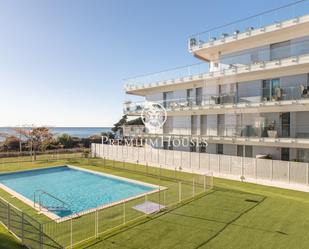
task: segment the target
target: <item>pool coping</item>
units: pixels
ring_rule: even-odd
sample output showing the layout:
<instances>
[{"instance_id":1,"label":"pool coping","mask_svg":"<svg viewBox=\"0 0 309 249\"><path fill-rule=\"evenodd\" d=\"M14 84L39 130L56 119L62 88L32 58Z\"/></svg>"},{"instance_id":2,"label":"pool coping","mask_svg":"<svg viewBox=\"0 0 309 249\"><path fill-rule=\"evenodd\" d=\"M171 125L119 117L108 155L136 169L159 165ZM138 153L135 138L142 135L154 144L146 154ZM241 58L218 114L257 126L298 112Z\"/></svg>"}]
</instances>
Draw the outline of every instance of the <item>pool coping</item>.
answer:
<instances>
[{"instance_id":1,"label":"pool coping","mask_svg":"<svg viewBox=\"0 0 309 249\"><path fill-rule=\"evenodd\" d=\"M88 209L84 211L61 217L39 205L40 204L34 202L21 194L1 183L0 184L0 188L7 192L19 200L30 206L39 212L39 214L43 214L49 218L57 223L63 222L72 219L94 212L124 203L151 194L162 191L167 189L167 187L162 186L148 183L123 177L110 174L88 169L83 168L71 165L59 165L55 166L25 170L22 170L10 172L0 173L0 176L3 175L18 173L35 171L45 169L65 167L94 174L108 177L136 184L156 188L152 190L138 195L137 195L124 199L110 203L101 205L95 208Z\"/></svg>"}]
</instances>

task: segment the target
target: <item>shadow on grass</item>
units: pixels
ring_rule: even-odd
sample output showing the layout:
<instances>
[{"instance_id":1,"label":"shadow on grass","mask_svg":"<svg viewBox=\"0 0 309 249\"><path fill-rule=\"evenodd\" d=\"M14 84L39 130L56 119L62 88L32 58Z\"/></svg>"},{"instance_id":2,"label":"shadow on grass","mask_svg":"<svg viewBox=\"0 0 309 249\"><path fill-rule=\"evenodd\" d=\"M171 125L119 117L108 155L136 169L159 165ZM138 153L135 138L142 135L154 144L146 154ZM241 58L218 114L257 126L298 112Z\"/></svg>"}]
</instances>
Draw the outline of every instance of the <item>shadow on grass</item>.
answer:
<instances>
[{"instance_id":1,"label":"shadow on grass","mask_svg":"<svg viewBox=\"0 0 309 249\"><path fill-rule=\"evenodd\" d=\"M14 237L6 232L4 232L0 231L0 248L3 249L23 249L27 248L23 246L17 241L16 241Z\"/></svg>"},{"instance_id":2,"label":"shadow on grass","mask_svg":"<svg viewBox=\"0 0 309 249\"><path fill-rule=\"evenodd\" d=\"M214 189L195 199L183 204L181 204L172 209L167 210L156 215L148 217L148 218L130 226L125 227L121 229L87 244L83 248L101 248L103 243L109 243L110 239L121 242L121 236L125 233L137 229L141 229L141 233L143 230L143 225L147 224L148 226L157 219L163 222L162 224L167 226L171 225L177 228L171 233L178 233L177 226L179 226L179 231L183 225L181 224L182 220L187 219L192 220L192 224L201 224L206 221L215 224L221 224L219 229L215 227L206 227L212 234L206 241L196 241L196 242L193 248L200 248L214 239L222 233L225 229L231 225L236 225L235 222L244 215L262 203L267 198L264 196L236 190L232 190L221 188L214 188ZM226 221L220 217L221 212L229 215ZM235 212L235 204L237 204L239 209L238 212ZM196 227L197 232L200 232L200 227ZM265 232L277 233L277 231L267 231ZM212 210L214 213L212 214L207 211ZM156 227L158 223L154 223L154 227ZM180 242L179 241L175 241L175 245ZM125 248L131 248L128 244ZM166 215L170 215L169 219ZM196 228L192 227L193 231ZM162 241L165 239L162 236Z\"/></svg>"}]
</instances>

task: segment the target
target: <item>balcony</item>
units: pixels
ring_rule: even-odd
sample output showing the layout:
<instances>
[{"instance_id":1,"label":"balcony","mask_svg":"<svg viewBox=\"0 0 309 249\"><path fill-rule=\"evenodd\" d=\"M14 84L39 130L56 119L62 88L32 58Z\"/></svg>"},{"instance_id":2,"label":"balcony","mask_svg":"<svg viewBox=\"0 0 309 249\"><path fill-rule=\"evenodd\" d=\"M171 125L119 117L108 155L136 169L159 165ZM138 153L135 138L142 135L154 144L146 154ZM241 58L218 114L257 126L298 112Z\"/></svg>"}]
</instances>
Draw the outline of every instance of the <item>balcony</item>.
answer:
<instances>
[{"instance_id":1,"label":"balcony","mask_svg":"<svg viewBox=\"0 0 309 249\"><path fill-rule=\"evenodd\" d=\"M188 66L132 78L125 80L125 89L127 93L144 96L148 94L150 90L161 88L162 92L166 89L171 90L178 88L184 88L185 84L191 85L194 83L202 87L205 80L210 82L220 78L229 78L237 76L241 77L238 82L263 78L260 74L266 73L286 75L297 74L308 72L309 56L309 38L277 48L270 49L258 48L233 55L225 56L221 56L218 66L209 68L209 64L205 63L196 64Z\"/></svg>"},{"instance_id":2,"label":"balcony","mask_svg":"<svg viewBox=\"0 0 309 249\"><path fill-rule=\"evenodd\" d=\"M197 114L216 114L232 112L233 113L238 110L241 112L267 112L300 111L308 110L309 104L309 88L306 82L298 86L294 86L280 87L282 86L262 88L255 94L257 95L251 94L246 96L246 92L242 92L241 98L237 92L232 93L210 94L192 98L168 99L170 100L155 102L162 105L167 111L169 116L175 112L175 116L181 112L188 115ZM130 115L139 115L143 108L145 102L126 102L124 105L124 113Z\"/></svg>"},{"instance_id":3,"label":"balcony","mask_svg":"<svg viewBox=\"0 0 309 249\"><path fill-rule=\"evenodd\" d=\"M305 34L309 26L309 17L308 13L309 5L309 1L298 1L298 2L286 5L279 8L261 13L232 23L207 30L207 31L195 34L189 37L188 47L190 52L195 56L206 61L217 60L219 53L226 54L231 53L245 49L252 48L299 37Z\"/></svg>"},{"instance_id":4,"label":"balcony","mask_svg":"<svg viewBox=\"0 0 309 249\"><path fill-rule=\"evenodd\" d=\"M294 126L292 125L277 125L274 123L269 123L267 124L262 124L258 125L254 124L240 125L228 125L220 124L214 127L204 127L194 128L183 127L171 128L169 133L149 133L144 135L144 137L155 137L178 138L182 138L189 137L193 139L197 139L201 138L209 143L230 144L240 144L249 145L296 148L309 148L309 125L303 124Z\"/></svg>"},{"instance_id":5,"label":"balcony","mask_svg":"<svg viewBox=\"0 0 309 249\"><path fill-rule=\"evenodd\" d=\"M192 79L193 76L201 75L209 73L209 65L206 63L198 63L191 65L180 67L175 68L154 73L148 74L130 78L124 80L124 87L128 94L135 90L156 87L173 83L182 82L188 79Z\"/></svg>"}]
</instances>

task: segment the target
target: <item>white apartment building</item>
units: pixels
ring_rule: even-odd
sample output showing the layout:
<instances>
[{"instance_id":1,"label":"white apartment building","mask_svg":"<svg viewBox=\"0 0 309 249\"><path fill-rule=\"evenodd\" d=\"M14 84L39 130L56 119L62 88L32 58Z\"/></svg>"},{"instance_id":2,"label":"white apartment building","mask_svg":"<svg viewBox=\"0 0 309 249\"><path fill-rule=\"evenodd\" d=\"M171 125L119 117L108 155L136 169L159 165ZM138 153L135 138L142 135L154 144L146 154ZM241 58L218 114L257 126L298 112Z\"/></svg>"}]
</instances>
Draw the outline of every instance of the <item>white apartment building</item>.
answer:
<instances>
[{"instance_id":1,"label":"white apartment building","mask_svg":"<svg viewBox=\"0 0 309 249\"><path fill-rule=\"evenodd\" d=\"M193 143L189 148L174 148L166 143L162 146L166 149L188 150L204 153L221 154L250 157L271 158L277 160L309 162L309 16L304 13L297 15L291 12L290 19L266 19L265 14L254 17L261 22L246 26L242 22L233 24L233 29L229 25L218 30L197 34L189 38L188 47L190 53L201 61L201 63L145 76L133 78L126 82L126 93L144 97L144 101L158 102L167 109L167 120L162 128L154 133L136 134L140 136L156 137L169 136L173 138L185 137L196 138L203 137L208 143L206 149ZM143 106L143 102L125 102L124 111L127 115L139 116ZM301 11L309 11L309 5L307 1L307 9Z\"/></svg>"}]
</instances>

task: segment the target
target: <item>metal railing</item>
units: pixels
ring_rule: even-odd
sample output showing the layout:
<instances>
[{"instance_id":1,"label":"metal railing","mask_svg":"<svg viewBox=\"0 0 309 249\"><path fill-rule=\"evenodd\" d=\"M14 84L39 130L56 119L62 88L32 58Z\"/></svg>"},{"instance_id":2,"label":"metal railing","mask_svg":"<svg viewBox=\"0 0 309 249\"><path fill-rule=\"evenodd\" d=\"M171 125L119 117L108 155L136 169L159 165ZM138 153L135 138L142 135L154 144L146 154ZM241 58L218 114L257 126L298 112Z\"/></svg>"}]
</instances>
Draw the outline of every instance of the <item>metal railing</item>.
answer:
<instances>
[{"instance_id":1,"label":"metal railing","mask_svg":"<svg viewBox=\"0 0 309 249\"><path fill-rule=\"evenodd\" d=\"M20 241L22 245L27 246L25 247L30 248L37 249L35 248L46 249L61 249L64 248L53 239L45 234L43 230L42 224L25 213L10 203L0 197L0 222Z\"/></svg>"},{"instance_id":2,"label":"metal railing","mask_svg":"<svg viewBox=\"0 0 309 249\"><path fill-rule=\"evenodd\" d=\"M42 152L36 152L36 156L34 156L34 153L30 151L21 151L23 152L16 151L0 152L0 165L5 165L9 166L10 164L19 163L24 163L36 161L38 162L41 161L56 161L72 159L76 159L85 157L89 151L88 149L79 148L77 149L64 149L50 150Z\"/></svg>"},{"instance_id":3,"label":"metal railing","mask_svg":"<svg viewBox=\"0 0 309 249\"><path fill-rule=\"evenodd\" d=\"M37 193L38 195L38 204L39 210L43 210L41 209L43 208L49 211L52 210L62 210L66 209L67 210L69 206L68 204L59 198L43 190L36 190L34 193L34 198L33 200L34 208L36 208L37 200ZM63 206L51 206L45 205L44 206L42 196L45 195L51 198L57 202L58 202Z\"/></svg>"},{"instance_id":4,"label":"metal railing","mask_svg":"<svg viewBox=\"0 0 309 249\"><path fill-rule=\"evenodd\" d=\"M129 155L123 155L122 159L118 157L111 160L92 158L89 165L98 171L106 171L115 175L119 175L123 176L126 174L130 175L130 179L142 180L156 185L156 190L114 203L107 204L105 208L93 208L91 212L80 215L76 215L68 220L55 220L43 224L43 231L51 237L56 239L58 243L66 247L72 247L91 239L95 239L99 236L108 234L113 231L134 222L162 211L167 211L172 209L177 205L204 193L213 187L213 178L211 174L203 172L194 174L181 172L179 169L161 169L142 164L142 161L131 161ZM92 149L92 155L97 158L98 154ZM92 147L97 146L93 143ZM141 207L144 209L137 209Z\"/></svg>"},{"instance_id":5,"label":"metal railing","mask_svg":"<svg viewBox=\"0 0 309 249\"><path fill-rule=\"evenodd\" d=\"M189 39L189 49L197 48L206 43L225 39L228 37L237 37L239 34L244 33L251 32L255 30L265 28L266 26L273 25L280 26L283 21L300 17L308 14L309 5L309 1L305 0L301 0L293 3L282 6L278 8L263 12L259 14L255 15L224 25L219 26L190 36Z\"/></svg>"}]
</instances>

